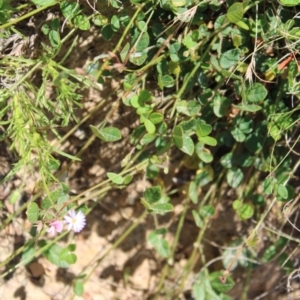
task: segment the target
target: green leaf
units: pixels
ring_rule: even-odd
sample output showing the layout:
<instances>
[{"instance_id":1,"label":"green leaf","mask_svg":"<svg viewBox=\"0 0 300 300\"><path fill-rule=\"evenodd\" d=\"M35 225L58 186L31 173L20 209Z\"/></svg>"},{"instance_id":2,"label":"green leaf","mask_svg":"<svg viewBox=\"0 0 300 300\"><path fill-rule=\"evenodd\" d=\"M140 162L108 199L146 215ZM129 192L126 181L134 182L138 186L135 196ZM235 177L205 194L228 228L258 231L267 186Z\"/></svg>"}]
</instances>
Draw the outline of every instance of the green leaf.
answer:
<instances>
[{"instance_id":1,"label":"green leaf","mask_svg":"<svg viewBox=\"0 0 300 300\"><path fill-rule=\"evenodd\" d=\"M188 136L187 135L183 135L182 139L183 143L182 147L178 149L180 149L183 152L191 156L194 152L194 148L195 148L193 140Z\"/></svg>"},{"instance_id":2,"label":"green leaf","mask_svg":"<svg viewBox=\"0 0 300 300\"><path fill-rule=\"evenodd\" d=\"M136 50L137 52L141 52L145 50L146 50L146 49L149 45L150 40L149 36L147 32L143 32L140 36L139 34L139 39L137 44L136 46ZM142 22L144 21L139 21Z\"/></svg>"},{"instance_id":3,"label":"green leaf","mask_svg":"<svg viewBox=\"0 0 300 300\"><path fill-rule=\"evenodd\" d=\"M228 113L229 108L231 104L231 102L228 98L221 96L218 93L213 99L213 111L216 116L220 118L224 116Z\"/></svg>"},{"instance_id":4,"label":"green leaf","mask_svg":"<svg viewBox=\"0 0 300 300\"><path fill-rule=\"evenodd\" d=\"M161 187L159 186L153 186L155 187L151 187L145 190L144 194L144 198L150 203L154 203L160 200L162 196Z\"/></svg>"},{"instance_id":5,"label":"green leaf","mask_svg":"<svg viewBox=\"0 0 300 300\"><path fill-rule=\"evenodd\" d=\"M62 261L65 261L70 264L75 264L77 260L77 258L75 254L71 252L69 248L67 247L63 249L62 250L59 255L59 259Z\"/></svg>"},{"instance_id":6,"label":"green leaf","mask_svg":"<svg viewBox=\"0 0 300 300\"><path fill-rule=\"evenodd\" d=\"M190 116L190 113L188 109L188 104L186 100L181 100L183 101L180 101L177 103L176 108L177 112L185 115Z\"/></svg>"},{"instance_id":7,"label":"green leaf","mask_svg":"<svg viewBox=\"0 0 300 300\"><path fill-rule=\"evenodd\" d=\"M161 235L162 230L156 230L152 232L148 235L147 241L156 249L160 256L167 258L170 254L170 248L168 243Z\"/></svg>"},{"instance_id":8,"label":"green leaf","mask_svg":"<svg viewBox=\"0 0 300 300\"><path fill-rule=\"evenodd\" d=\"M192 214L195 221L197 227L202 228L204 224L199 213L197 211L193 210L192 209Z\"/></svg>"},{"instance_id":9,"label":"green leaf","mask_svg":"<svg viewBox=\"0 0 300 300\"><path fill-rule=\"evenodd\" d=\"M41 29L44 35L48 35L48 34L50 30L50 29L49 25L45 23L45 25L44 23Z\"/></svg>"},{"instance_id":10,"label":"green leaf","mask_svg":"<svg viewBox=\"0 0 300 300\"><path fill-rule=\"evenodd\" d=\"M233 49L223 52L220 58L220 64L221 68L226 69L228 69L236 65L240 60L241 51L238 49Z\"/></svg>"},{"instance_id":11,"label":"green leaf","mask_svg":"<svg viewBox=\"0 0 300 300\"><path fill-rule=\"evenodd\" d=\"M164 116L162 115L164 114L158 113L154 113L156 112L152 113L149 115L149 119L153 124L157 124L163 121Z\"/></svg>"},{"instance_id":12,"label":"green leaf","mask_svg":"<svg viewBox=\"0 0 300 300\"><path fill-rule=\"evenodd\" d=\"M193 181L191 181L189 186L189 190L188 193L191 200L194 204L197 204L198 202L198 188L195 182Z\"/></svg>"},{"instance_id":13,"label":"green leaf","mask_svg":"<svg viewBox=\"0 0 300 300\"><path fill-rule=\"evenodd\" d=\"M174 210L173 205L169 203L153 203L155 204L151 204L149 208L149 211L154 214L162 214L162 215L168 212L170 212Z\"/></svg>"},{"instance_id":14,"label":"green leaf","mask_svg":"<svg viewBox=\"0 0 300 300\"><path fill-rule=\"evenodd\" d=\"M199 142L200 142L207 145L212 146L216 146L217 144L217 140L212 137L208 136L202 136L204 137L199 137Z\"/></svg>"},{"instance_id":15,"label":"green leaf","mask_svg":"<svg viewBox=\"0 0 300 300\"><path fill-rule=\"evenodd\" d=\"M247 101L254 103L258 103L263 101L266 97L268 93L267 89L260 83L254 83L253 85L249 86L246 90L246 97Z\"/></svg>"},{"instance_id":16,"label":"green leaf","mask_svg":"<svg viewBox=\"0 0 300 300\"><path fill-rule=\"evenodd\" d=\"M227 171L227 181L229 185L233 188L237 188L242 182L244 177L244 175L241 169L237 168L232 168Z\"/></svg>"},{"instance_id":17,"label":"green leaf","mask_svg":"<svg viewBox=\"0 0 300 300\"><path fill-rule=\"evenodd\" d=\"M74 294L79 297L81 297L83 295L84 289L83 281L81 280L75 280L73 288Z\"/></svg>"},{"instance_id":18,"label":"green leaf","mask_svg":"<svg viewBox=\"0 0 300 300\"><path fill-rule=\"evenodd\" d=\"M62 1L60 4L60 8L64 17L69 20L73 18L74 16L78 14L80 10L80 6L75 2Z\"/></svg>"},{"instance_id":19,"label":"green leaf","mask_svg":"<svg viewBox=\"0 0 300 300\"><path fill-rule=\"evenodd\" d=\"M209 166L208 166L204 168L200 170L199 170L194 180L195 180L196 184L200 187L204 186L213 180L214 176L214 174L212 168Z\"/></svg>"},{"instance_id":20,"label":"green leaf","mask_svg":"<svg viewBox=\"0 0 300 300\"><path fill-rule=\"evenodd\" d=\"M199 122L196 127L196 133L198 136L199 137L203 137L207 136L211 133L212 129L212 126L203 122Z\"/></svg>"},{"instance_id":21,"label":"green leaf","mask_svg":"<svg viewBox=\"0 0 300 300\"><path fill-rule=\"evenodd\" d=\"M276 185L277 180L276 179L272 177L270 177L266 178L263 182L263 192L267 195L268 195L272 194Z\"/></svg>"},{"instance_id":22,"label":"green leaf","mask_svg":"<svg viewBox=\"0 0 300 300\"><path fill-rule=\"evenodd\" d=\"M143 146L144 145L151 143L154 140L156 139L157 135L156 133L151 133L153 134L147 133L142 137L142 138L140 142Z\"/></svg>"},{"instance_id":23,"label":"green leaf","mask_svg":"<svg viewBox=\"0 0 300 300\"><path fill-rule=\"evenodd\" d=\"M277 194L284 199L287 199L288 197L288 191L285 185L281 184L279 184L277 188Z\"/></svg>"},{"instance_id":24,"label":"green leaf","mask_svg":"<svg viewBox=\"0 0 300 300\"><path fill-rule=\"evenodd\" d=\"M48 260L53 264L61 268L66 268L70 267L70 264L64 260L61 260L60 258L60 254L63 249L63 248L56 244L52 244L47 250L43 252L43 254L46 258ZM39 243L40 247L43 247L48 244L44 241L40 241Z\"/></svg>"},{"instance_id":25,"label":"green leaf","mask_svg":"<svg viewBox=\"0 0 300 300\"><path fill-rule=\"evenodd\" d=\"M127 42L122 50L120 54L121 61L124 62L126 57L127 57L128 53L128 52L130 49L130 44Z\"/></svg>"},{"instance_id":26,"label":"green leaf","mask_svg":"<svg viewBox=\"0 0 300 300\"><path fill-rule=\"evenodd\" d=\"M209 205L204 205L206 206L202 206L199 213L201 217L205 218L212 217L215 213L215 209L214 207Z\"/></svg>"},{"instance_id":27,"label":"green leaf","mask_svg":"<svg viewBox=\"0 0 300 300\"><path fill-rule=\"evenodd\" d=\"M39 215L39 209L38 205L34 202L31 202L27 209L26 215L27 214L28 219L31 223L35 223L38 219Z\"/></svg>"},{"instance_id":28,"label":"green leaf","mask_svg":"<svg viewBox=\"0 0 300 300\"><path fill-rule=\"evenodd\" d=\"M182 148L183 144L183 130L181 126L177 125L178 126L175 126L172 136L174 142L176 146L180 149Z\"/></svg>"},{"instance_id":29,"label":"green leaf","mask_svg":"<svg viewBox=\"0 0 300 300\"><path fill-rule=\"evenodd\" d=\"M95 16L94 16L92 20L95 25L98 26L102 26L108 23L108 21L107 17L106 17L102 15L97 15Z\"/></svg>"},{"instance_id":30,"label":"green leaf","mask_svg":"<svg viewBox=\"0 0 300 300\"><path fill-rule=\"evenodd\" d=\"M155 133L156 128L154 124L148 119L145 119L144 122L144 124L148 133L151 134Z\"/></svg>"},{"instance_id":31,"label":"green leaf","mask_svg":"<svg viewBox=\"0 0 300 300\"><path fill-rule=\"evenodd\" d=\"M197 102L192 100L193 101L189 101L188 104L188 110L191 116L196 116L200 110L201 109L201 105Z\"/></svg>"},{"instance_id":32,"label":"green leaf","mask_svg":"<svg viewBox=\"0 0 300 300\"><path fill-rule=\"evenodd\" d=\"M106 142L113 142L121 139L122 137L121 133L119 129L114 127L107 127L99 129L96 127L92 125L90 125L90 127L93 133L100 139Z\"/></svg>"},{"instance_id":33,"label":"green leaf","mask_svg":"<svg viewBox=\"0 0 300 300\"><path fill-rule=\"evenodd\" d=\"M113 36L114 32L112 27L111 24L107 24L103 26L101 30L101 33L104 39L107 41L111 40Z\"/></svg>"},{"instance_id":34,"label":"green leaf","mask_svg":"<svg viewBox=\"0 0 300 300\"><path fill-rule=\"evenodd\" d=\"M249 30L250 29L248 25L242 21L238 21L236 24L236 25L245 30Z\"/></svg>"},{"instance_id":35,"label":"green leaf","mask_svg":"<svg viewBox=\"0 0 300 300\"><path fill-rule=\"evenodd\" d=\"M208 163L212 162L213 160L213 156L210 152L204 151L200 151L202 152L197 153L198 156L203 162Z\"/></svg>"},{"instance_id":36,"label":"green leaf","mask_svg":"<svg viewBox=\"0 0 300 300\"><path fill-rule=\"evenodd\" d=\"M300 0L279 0L280 3L285 6L291 6L289 7L295 6L299 4L300 4Z\"/></svg>"},{"instance_id":37,"label":"green leaf","mask_svg":"<svg viewBox=\"0 0 300 300\"><path fill-rule=\"evenodd\" d=\"M90 29L90 22L87 16L83 15L78 15L74 17L73 21L76 26L81 30L86 30Z\"/></svg>"},{"instance_id":38,"label":"green leaf","mask_svg":"<svg viewBox=\"0 0 300 300\"><path fill-rule=\"evenodd\" d=\"M32 243L27 246L26 245L22 253L22 257L21 260L24 265L26 265L30 263L35 257L35 243Z\"/></svg>"},{"instance_id":39,"label":"green leaf","mask_svg":"<svg viewBox=\"0 0 300 300\"><path fill-rule=\"evenodd\" d=\"M252 217L254 213L254 209L252 204L248 203L244 203L240 200L235 200L233 203L233 207L235 211L236 211L238 215L242 220L246 220Z\"/></svg>"},{"instance_id":40,"label":"green leaf","mask_svg":"<svg viewBox=\"0 0 300 300\"><path fill-rule=\"evenodd\" d=\"M16 202L20 200L22 195L19 190L14 190L11 194L9 198L9 203L12 205L16 203Z\"/></svg>"},{"instance_id":41,"label":"green leaf","mask_svg":"<svg viewBox=\"0 0 300 300\"><path fill-rule=\"evenodd\" d=\"M119 129L114 127L105 127L107 128L100 129L100 133L103 138L104 141L109 142L113 142L121 139L122 137L121 133Z\"/></svg>"},{"instance_id":42,"label":"green leaf","mask_svg":"<svg viewBox=\"0 0 300 300\"><path fill-rule=\"evenodd\" d=\"M119 16L114 15L111 20L111 24L114 31L118 31L120 28L120 21L118 17Z\"/></svg>"},{"instance_id":43,"label":"green leaf","mask_svg":"<svg viewBox=\"0 0 300 300\"><path fill-rule=\"evenodd\" d=\"M120 185L123 184L123 180L122 176L119 175L115 173L111 172L107 172L107 174L106 174L109 179L116 184Z\"/></svg>"},{"instance_id":44,"label":"green leaf","mask_svg":"<svg viewBox=\"0 0 300 300\"><path fill-rule=\"evenodd\" d=\"M141 90L138 97L139 97L139 100L143 103L151 101L152 97L151 93L147 90Z\"/></svg>"},{"instance_id":45,"label":"green leaf","mask_svg":"<svg viewBox=\"0 0 300 300\"><path fill-rule=\"evenodd\" d=\"M61 209L64 205L69 199L69 190L67 186L63 184L58 188L58 189L53 191L42 200L41 207L43 209L47 209L52 207L55 206L57 210Z\"/></svg>"},{"instance_id":46,"label":"green leaf","mask_svg":"<svg viewBox=\"0 0 300 300\"><path fill-rule=\"evenodd\" d=\"M265 263L271 260L277 255L278 251L278 250L275 245L272 245L268 247L265 251L262 257L262 262Z\"/></svg>"},{"instance_id":47,"label":"green leaf","mask_svg":"<svg viewBox=\"0 0 300 300\"><path fill-rule=\"evenodd\" d=\"M163 88L164 87L173 87L175 82L173 77L169 75L163 75L165 76L160 76L159 81L159 85L162 90Z\"/></svg>"},{"instance_id":48,"label":"green leaf","mask_svg":"<svg viewBox=\"0 0 300 300\"><path fill-rule=\"evenodd\" d=\"M222 272L212 272L214 273L210 273L209 276L211 283L212 287L218 292L223 293L229 292L234 286L234 282L231 278L230 276L226 277L226 281L225 283L221 282L220 277L224 276L223 275Z\"/></svg>"},{"instance_id":49,"label":"green leaf","mask_svg":"<svg viewBox=\"0 0 300 300\"><path fill-rule=\"evenodd\" d=\"M276 123L270 122L268 122L267 127L268 127L268 131L270 135L274 140L275 141L281 140L280 139L282 135L282 130L278 127Z\"/></svg>"},{"instance_id":50,"label":"green leaf","mask_svg":"<svg viewBox=\"0 0 300 300\"><path fill-rule=\"evenodd\" d=\"M59 160L55 159L52 157L51 156L48 166L49 170L54 171L58 169L60 165L60 164Z\"/></svg>"},{"instance_id":51,"label":"green leaf","mask_svg":"<svg viewBox=\"0 0 300 300\"><path fill-rule=\"evenodd\" d=\"M55 0L30 0L35 4L41 6L49 6L56 5L57 3L57 1Z\"/></svg>"},{"instance_id":52,"label":"green leaf","mask_svg":"<svg viewBox=\"0 0 300 300\"><path fill-rule=\"evenodd\" d=\"M246 135L244 133L240 128L237 127L235 128L232 130L231 129L231 133L233 137L237 142L241 142L245 141L246 137Z\"/></svg>"},{"instance_id":53,"label":"green leaf","mask_svg":"<svg viewBox=\"0 0 300 300\"><path fill-rule=\"evenodd\" d=\"M124 180L124 184L127 185L132 181L133 177L132 175L129 175L125 176Z\"/></svg>"},{"instance_id":54,"label":"green leaf","mask_svg":"<svg viewBox=\"0 0 300 300\"><path fill-rule=\"evenodd\" d=\"M232 23L236 23L242 20L244 12L243 4L238 2L236 2L228 8L227 15L226 13L228 20Z\"/></svg>"},{"instance_id":55,"label":"green leaf","mask_svg":"<svg viewBox=\"0 0 300 300\"><path fill-rule=\"evenodd\" d=\"M58 31L54 30L50 30L49 33L49 40L51 45L55 48L56 48L61 44L60 35Z\"/></svg>"}]
</instances>

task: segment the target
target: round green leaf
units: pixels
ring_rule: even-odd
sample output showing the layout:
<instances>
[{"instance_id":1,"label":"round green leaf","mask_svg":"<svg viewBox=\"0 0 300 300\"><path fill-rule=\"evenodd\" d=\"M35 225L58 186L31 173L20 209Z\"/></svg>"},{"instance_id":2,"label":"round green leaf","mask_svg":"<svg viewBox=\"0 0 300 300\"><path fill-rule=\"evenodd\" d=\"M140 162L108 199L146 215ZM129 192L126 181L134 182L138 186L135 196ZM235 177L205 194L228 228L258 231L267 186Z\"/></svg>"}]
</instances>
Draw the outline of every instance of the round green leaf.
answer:
<instances>
[{"instance_id":1,"label":"round green leaf","mask_svg":"<svg viewBox=\"0 0 300 300\"><path fill-rule=\"evenodd\" d=\"M106 41L108 41L112 39L114 33L112 28L111 24L107 24L103 26L101 30L101 33L103 37Z\"/></svg>"},{"instance_id":2,"label":"round green leaf","mask_svg":"<svg viewBox=\"0 0 300 300\"><path fill-rule=\"evenodd\" d=\"M231 67L236 65L240 60L241 51L238 49L233 49L223 52L220 58L220 67L224 69L228 69Z\"/></svg>"},{"instance_id":3,"label":"round green leaf","mask_svg":"<svg viewBox=\"0 0 300 300\"><path fill-rule=\"evenodd\" d=\"M254 213L254 209L252 204L248 204L247 203L243 204L241 208L237 210L238 215L242 220L246 220L252 217Z\"/></svg>"},{"instance_id":4,"label":"round green leaf","mask_svg":"<svg viewBox=\"0 0 300 300\"><path fill-rule=\"evenodd\" d=\"M73 20L74 24L81 30L88 30L90 27L90 23L88 18L86 17L88 16L82 15L78 15L73 18Z\"/></svg>"},{"instance_id":5,"label":"round green leaf","mask_svg":"<svg viewBox=\"0 0 300 300\"><path fill-rule=\"evenodd\" d=\"M266 97L268 93L267 89L260 83L254 83L253 85L249 86L246 90L246 98L249 102L256 103L262 102Z\"/></svg>"},{"instance_id":6,"label":"round green leaf","mask_svg":"<svg viewBox=\"0 0 300 300\"><path fill-rule=\"evenodd\" d=\"M237 168L232 168L227 171L227 181L229 185L233 188L237 188L242 182L244 177L244 175L241 169Z\"/></svg>"},{"instance_id":7,"label":"round green leaf","mask_svg":"<svg viewBox=\"0 0 300 300\"><path fill-rule=\"evenodd\" d=\"M199 137L203 137L208 136L211 132L212 130L212 126L203 122L199 122L199 124L198 122L196 128L196 132L198 136Z\"/></svg>"},{"instance_id":8,"label":"round green leaf","mask_svg":"<svg viewBox=\"0 0 300 300\"><path fill-rule=\"evenodd\" d=\"M233 137L237 142L241 142L245 141L246 137L246 135L244 133L240 128L237 127L235 128L232 130L231 129L231 133Z\"/></svg>"},{"instance_id":9,"label":"round green leaf","mask_svg":"<svg viewBox=\"0 0 300 300\"><path fill-rule=\"evenodd\" d=\"M160 76L159 80L159 84L160 88L167 87L173 87L175 82L173 77L169 75L163 75L165 76Z\"/></svg>"},{"instance_id":10,"label":"round green leaf","mask_svg":"<svg viewBox=\"0 0 300 300\"><path fill-rule=\"evenodd\" d=\"M154 203L160 200L162 196L161 187L159 186L155 186L150 188L149 188L145 190L144 195L145 199L150 203Z\"/></svg>"},{"instance_id":11,"label":"round green leaf","mask_svg":"<svg viewBox=\"0 0 300 300\"><path fill-rule=\"evenodd\" d=\"M211 285L213 288L215 290L221 293L224 293L229 291L233 288L234 284L234 281L229 277L230 276L226 277L226 281L225 283L221 282L220 277L224 276L223 275L222 272L214 272L209 274Z\"/></svg>"}]
</instances>

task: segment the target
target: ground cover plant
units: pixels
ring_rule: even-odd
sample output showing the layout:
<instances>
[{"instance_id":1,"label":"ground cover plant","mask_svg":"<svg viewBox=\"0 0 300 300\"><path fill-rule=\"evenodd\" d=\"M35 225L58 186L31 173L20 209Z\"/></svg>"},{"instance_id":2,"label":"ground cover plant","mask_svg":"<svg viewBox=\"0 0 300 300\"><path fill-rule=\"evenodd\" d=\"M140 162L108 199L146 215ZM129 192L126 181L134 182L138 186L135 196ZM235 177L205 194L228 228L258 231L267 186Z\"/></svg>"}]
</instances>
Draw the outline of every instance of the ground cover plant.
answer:
<instances>
[{"instance_id":1,"label":"ground cover plant","mask_svg":"<svg viewBox=\"0 0 300 300\"><path fill-rule=\"evenodd\" d=\"M44 299L196 299L297 299L299 262L298 233L300 131L299 40L300 33L299 0L262 1L199 0L64 1L42 0L23 1L3 0L0 4L0 86L0 138L1 260L2 293L6 297L33 297L28 286L17 281L20 274L34 285L33 294L42 289ZM93 247L84 247L94 240ZM55 288L56 281L64 284ZM14 289L5 289L11 283Z\"/></svg>"}]
</instances>

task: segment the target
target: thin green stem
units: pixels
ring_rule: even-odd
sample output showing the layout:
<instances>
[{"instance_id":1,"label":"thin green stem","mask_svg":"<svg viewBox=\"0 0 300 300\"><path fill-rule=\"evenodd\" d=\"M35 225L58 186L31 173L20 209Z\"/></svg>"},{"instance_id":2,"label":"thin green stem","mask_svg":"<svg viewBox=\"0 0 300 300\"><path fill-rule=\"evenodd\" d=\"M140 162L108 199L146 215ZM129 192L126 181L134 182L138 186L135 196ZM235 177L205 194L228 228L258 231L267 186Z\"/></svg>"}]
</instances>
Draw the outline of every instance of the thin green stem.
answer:
<instances>
[{"instance_id":1,"label":"thin green stem","mask_svg":"<svg viewBox=\"0 0 300 300\"><path fill-rule=\"evenodd\" d=\"M11 26L34 15L42 11L47 9L48 8L56 5L58 3L56 3L48 5L44 6L43 6L32 11L28 13L23 16L17 18L9 21L9 22L0 26L0 30Z\"/></svg>"}]
</instances>

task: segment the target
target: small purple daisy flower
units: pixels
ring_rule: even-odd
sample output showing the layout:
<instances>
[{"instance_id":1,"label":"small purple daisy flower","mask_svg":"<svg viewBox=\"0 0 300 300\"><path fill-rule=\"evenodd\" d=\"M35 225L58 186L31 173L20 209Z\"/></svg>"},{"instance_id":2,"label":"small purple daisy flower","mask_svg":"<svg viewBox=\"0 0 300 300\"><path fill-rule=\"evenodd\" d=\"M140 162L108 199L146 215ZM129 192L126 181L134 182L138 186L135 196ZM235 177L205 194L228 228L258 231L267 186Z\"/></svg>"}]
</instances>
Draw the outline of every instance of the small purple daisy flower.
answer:
<instances>
[{"instance_id":1,"label":"small purple daisy flower","mask_svg":"<svg viewBox=\"0 0 300 300\"><path fill-rule=\"evenodd\" d=\"M68 228L67 228L69 231L73 229L75 233L78 232L79 232L85 227L86 223L86 219L84 214L80 211L79 210L76 214L75 210L70 210L68 213L68 215L64 216L64 223L67 224Z\"/></svg>"},{"instance_id":2,"label":"small purple daisy flower","mask_svg":"<svg viewBox=\"0 0 300 300\"><path fill-rule=\"evenodd\" d=\"M50 226L48 230L46 231L52 236L53 236L57 233L60 233L62 231L63 227L63 223L64 222L56 220L58 221L54 221L49 224Z\"/></svg>"}]
</instances>

